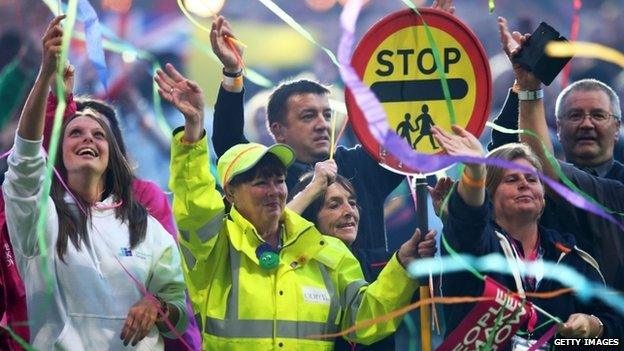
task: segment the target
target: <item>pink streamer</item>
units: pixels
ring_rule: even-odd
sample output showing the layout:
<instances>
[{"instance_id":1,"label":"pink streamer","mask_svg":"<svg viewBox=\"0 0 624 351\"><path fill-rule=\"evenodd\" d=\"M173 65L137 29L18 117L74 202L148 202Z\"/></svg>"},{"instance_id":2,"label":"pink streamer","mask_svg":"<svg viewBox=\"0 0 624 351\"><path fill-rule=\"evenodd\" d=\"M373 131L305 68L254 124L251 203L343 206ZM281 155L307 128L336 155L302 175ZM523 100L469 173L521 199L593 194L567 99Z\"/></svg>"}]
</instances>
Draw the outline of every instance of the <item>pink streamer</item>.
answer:
<instances>
[{"instance_id":1,"label":"pink streamer","mask_svg":"<svg viewBox=\"0 0 624 351\"><path fill-rule=\"evenodd\" d=\"M580 10L582 6L581 0L574 0L573 5L573 9L574 13L573 14L569 41L573 42L577 41L580 28ZM568 85L570 72L571 70L572 62L569 62L565 67L562 74L561 83L561 88L563 89Z\"/></svg>"},{"instance_id":2,"label":"pink streamer","mask_svg":"<svg viewBox=\"0 0 624 351\"><path fill-rule=\"evenodd\" d=\"M191 351L193 350L183 338L181 334L179 334L171 322L166 316L166 312L161 308L159 303L152 293L151 294L135 276L131 273L128 270L121 262L118 257L114 255L116 260L125 272L133 281L137 287L146 297L159 306L158 309L160 314L164 317L164 321L168 328L184 345L187 349Z\"/></svg>"}]
</instances>

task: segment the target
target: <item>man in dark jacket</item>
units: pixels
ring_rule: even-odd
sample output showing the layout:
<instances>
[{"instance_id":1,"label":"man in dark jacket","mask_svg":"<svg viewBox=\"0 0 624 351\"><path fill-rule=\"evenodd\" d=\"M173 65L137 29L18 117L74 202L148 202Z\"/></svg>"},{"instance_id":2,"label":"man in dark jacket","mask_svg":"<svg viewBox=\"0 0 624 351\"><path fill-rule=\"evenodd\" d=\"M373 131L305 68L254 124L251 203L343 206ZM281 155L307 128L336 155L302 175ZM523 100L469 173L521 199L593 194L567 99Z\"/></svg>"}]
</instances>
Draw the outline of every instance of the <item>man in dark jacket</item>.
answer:
<instances>
[{"instance_id":1,"label":"man in dark jacket","mask_svg":"<svg viewBox=\"0 0 624 351\"><path fill-rule=\"evenodd\" d=\"M305 80L282 83L271 95L267 109L268 127L277 142L288 144L295 151L296 161L289 167L286 180L288 188L294 186L301 175L313 169L315 163L328 158L330 149L330 123L332 112L328 98L329 90L317 82ZM366 249L387 249L388 245L385 235L383 209L385 199L396 186L402 181L403 177L380 166L360 145L349 149L340 146L335 150L334 158L338 167L338 173L351 180L357 194L362 214L355 247ZM232 32L224 18L220 17L216 21L211 32L211 43L214 51L224 65L223 72L224 76L215 107L212 141L218 157L233 145L248 142L243 133L244 120L243 107L243 86L240 53L236 51ZM405 238L392 238L392 242L404 242L412 233L405 233Z\"/></svg>"}]
</instances>

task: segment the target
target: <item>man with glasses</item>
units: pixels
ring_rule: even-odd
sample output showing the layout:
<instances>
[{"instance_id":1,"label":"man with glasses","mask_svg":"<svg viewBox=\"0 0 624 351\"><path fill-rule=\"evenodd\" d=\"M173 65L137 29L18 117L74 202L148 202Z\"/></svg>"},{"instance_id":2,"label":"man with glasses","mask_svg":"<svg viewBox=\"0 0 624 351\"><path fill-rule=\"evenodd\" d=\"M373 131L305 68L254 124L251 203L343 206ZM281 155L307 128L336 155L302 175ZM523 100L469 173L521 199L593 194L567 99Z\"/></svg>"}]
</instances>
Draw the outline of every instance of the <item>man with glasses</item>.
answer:
<instances>
[{"instance_id":1,"label":"man with glasses","mask_svg":"<svg viewBox=\"0 0 624 351\"><path fill-rule=\"evenodd\" d=\"M583 79L573 83L564 89L559 95L556 102L555 111L558 139L563 149L566 161L583 170L595 176L616 180L624 183L624 165L614 159L615 144L618 140L621 121L621 111L619 98L613 89L603 82L593 79ZM518 111L519 101L523 101L524 93L519 91L517 85L511 89L500 115L496 118L495 123L505 127L517 129L518 125ZM492 141L488 146L489 150L509 142L518 141L517 135L505 134L492 130Z\"/></svg>"},{"instance_id":2,"label":"man with glasses","mask_svg":"<svg viewBox=\"0 0 624 351\"><path fill-rule=\"evenodd\" d=\"M557 134L564 151L566 160L571 163L595 175L624 182L624 165L613 158L614 148L619 136L621 111L619 99L615 92L606 84L594 79L584 79L571 84L559 94L556 104L555 113L557 120Z\"/></svg>"},{"instance_id":3,"label":"man with glasses","mask_svg":"<svg viewBox=\"0 0 624 351\"><path fill-rule=\"evenodd\" d=\"M541 81L530 72L515 63L513 69L516 80L514 87L515 94L510 94L508 100L515 100L515 107L505 106L496 123L509 127L533 131L539 138L523 134L519 138L528 144L538 156L543 166L544 174L558 181L563 174L582 191L607 208L617 213L624 212L624 166L613 159L614 144L619 135L621 111L617 95L605 84L593 79L585 79L572 84L561 92L556 103L557 135L563 147L567 162L559 162L561 172L549 160L542 145L552 154L553 148L546 119ZM565 199L549 191L546 201L546 207L540 223L544 227L575 235L578 246L596 258L607 285L624 292L624 280L621 275L624 270L624 232L614 224L598 216L574 207ZM499 29L504 50L510 59L520 51L528 37L516 32L510 33L505 19L499 17ZM497 147L509 141L507 136L492 132L492 146ZM515 126L507 117L515 108L516 112ZM624 216L614 215L621 222Z\"/></svg>"}]
</instances>

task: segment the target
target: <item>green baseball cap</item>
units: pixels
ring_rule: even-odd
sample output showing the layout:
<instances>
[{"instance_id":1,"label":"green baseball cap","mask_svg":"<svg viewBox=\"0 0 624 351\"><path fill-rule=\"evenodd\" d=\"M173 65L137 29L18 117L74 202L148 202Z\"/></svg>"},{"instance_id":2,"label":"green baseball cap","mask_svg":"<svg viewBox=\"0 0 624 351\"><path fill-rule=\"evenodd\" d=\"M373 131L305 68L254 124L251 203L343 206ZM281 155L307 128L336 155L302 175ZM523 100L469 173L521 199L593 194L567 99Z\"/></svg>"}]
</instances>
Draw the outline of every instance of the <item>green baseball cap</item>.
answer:
<instances>
[{"instance_id":1,"label":"green baseball cap","mask_svg":"<svg viewBox=\"0 0 624 351\"><path fill-rule=\"evenodd\" d=\"M217 165L218 176L222 186L227 185L232 178L237 175L245 172L255 166L266 153L271 153L277 156L286 168L295 160L294 151L288 146L284 144L275 144L269 147L256 143L245 143L235 145L225 152L219 159Z\"/></svg>"}]
</instances>

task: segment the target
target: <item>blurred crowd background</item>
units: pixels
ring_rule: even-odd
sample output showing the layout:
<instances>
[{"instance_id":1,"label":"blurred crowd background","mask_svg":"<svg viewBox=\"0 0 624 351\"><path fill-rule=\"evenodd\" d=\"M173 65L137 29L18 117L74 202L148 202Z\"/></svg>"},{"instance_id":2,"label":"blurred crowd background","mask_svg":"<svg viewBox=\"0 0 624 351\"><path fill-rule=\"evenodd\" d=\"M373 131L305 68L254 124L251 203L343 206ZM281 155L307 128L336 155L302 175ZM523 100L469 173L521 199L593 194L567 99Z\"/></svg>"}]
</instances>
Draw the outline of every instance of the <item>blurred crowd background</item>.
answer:
<instances>
[{"instance_id":1,"label":"blurred crowd background","mask_svg":"<svg viewBox=\"0 0 624 351\"><path fill-rule=\"evenodd\" d=\"M153 63L136 55L136 49L148 52L162 65L169 61L200 83L206 94L207 110L206 126L210 135L212 109L221 78L221 66L210 54L209 34L190 23L181 12L175 0L91 0L104 27L105 36L126 43L126 52L106 52L108 68L108 91L104 88L86 57L84 43L74 39L69 57L76 68L75 93L95 95L113 102L117 108L127 145L140 177L153 180L167 191L169 156L169 129L183 124L183 118L167 105L162 106L167 126L156 119L151 79ZM264 112L270 85L291 77L310 76L333 86L335 99L344 100L343 86L336 68L322 51L303 38L257 0L185 0L186 5L203 25L210 27L210 10L216 9L230 20L238 37L248 45L244 57L245 64L268 79L262 86L246 80L246 131L249 139L265 143L272 142L264 124ZM509 19L510 27L525 32L532 32L542 20L546 22L569 38L574 14L573 4L577 1L581 3L578 40L599 43L624 52L624 4L621 0L550 0L496 0L494 14L488 12L488 0L455 0L456 15L474 31L490 58L494 88L490 119L497 114L513 81L510 65L500 48L496 20L498 15ZM11 147L17 116L36 73L40 58L40 38L53 13L42 0L0 0L0 69L4 70L11 63L18 65L23 74L19 104L0 98L0 109L5 117L0 122L0 149L3 153ZM273 0L276 4L312 33L318 42L335 52L340 38L339 18L344 0ZM571 63L570 81L590 77L604 81L624 97L624 72L616 65L597 60L574 58ZM399 189L386 205L389 230L413 230L411 200L406 186ZM406 8L401 0L370 0L361 14L357 29L358 39L377 21L390 13ZM545 91L549 121L554 127L554 101L563 85L558 77ZM340 142L343 146L351 146L358 142L348 127ZM616 159L624 159L624 149L621 141L616 148ZM414 0L417 6L431 6L430 1ZM481 140L489 139L490 129L485 129ZM57 0L48 0L52 4L58 6ZM76 29L81 30L82 26L78 22Z\"/></svg>"}]
</instances>

